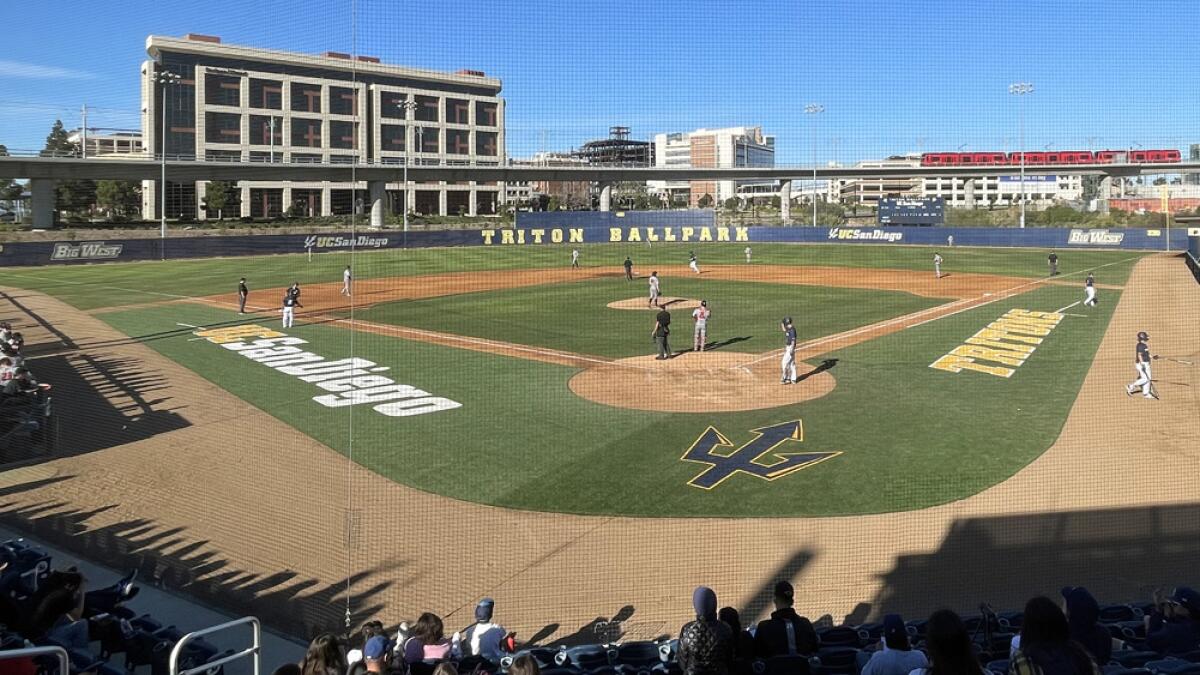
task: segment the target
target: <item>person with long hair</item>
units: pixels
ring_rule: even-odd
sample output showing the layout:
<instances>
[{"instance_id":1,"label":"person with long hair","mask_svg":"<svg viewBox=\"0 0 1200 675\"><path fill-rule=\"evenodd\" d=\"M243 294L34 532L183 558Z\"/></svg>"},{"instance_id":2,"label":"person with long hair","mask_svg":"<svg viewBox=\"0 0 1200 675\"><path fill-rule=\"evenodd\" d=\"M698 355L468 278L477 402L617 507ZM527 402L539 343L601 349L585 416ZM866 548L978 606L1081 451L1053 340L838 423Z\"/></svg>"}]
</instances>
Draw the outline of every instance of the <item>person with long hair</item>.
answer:
<instances>
[{"instance_id":1,"label":"person with long hair","mask_svg":"<svg viewBox=\"0 0 1200 675\"><path fill-rule=\"evenodd\" d=\"M329 633L324 633L313 639L300 665L301 675L344 675L348 666L340 643L337 637Z\"/></svg>"},{"instance_id":2,"label":"person with long hair","mask_svg":"<svg viewBox=\"0 0 1200 675\"><path fill-rule=\"evenodd\" d=\"M754 638L748 631L742 628L738 611L732 607L724 607L718 611L718 619L729 626L733 635L733 658L740 660L752 660L754 656Z\"/></svg>"},{"instance_id":3,"label":"person with long hair","mask_svg":"<svg viewBox=\"0 0 1200 675\"><path fill-rule=\"evenodd\" d=\"M1072 640L1068 620L1058 605L1048 598L1040 596L1030 599L1026 604L1021 626L1019 647L1010 662L1008 675L1099 675L1100 671L1092 657L1078 642Z\"/></svg>"},{"instance_id":4,"label":"person with long hair","mask_svg":"<svg viewBox=\"0 0 1200 675\"><path fill-rule=\"evenodd\" d=\"M402 649L404 661L409 664L423 663L428 664L434 664L449 659L451 644L445 637L443 622L438 615L425 611L417 620L404 643Z\"/></svg>"},{"instance_id":5,"label":"person with long hair","mask_svg":"<svg viewBox=\"0 0 1200 675\"><path fill-rule=\"evenodd\" d=\"M514 660L507 670L507 675L540 675L540 668L536 660L527 654L522 654L514 659Z\"/></svg>"},{"instance_id":6,"label":"person with long hair","mask_svg":"<svg viewBox=\"0 0 1200 675\"><path fill-rule=\"evenodd\" d=\"M915 669L909 675L983 675L983 670L973 650L969 634L959 616L949 609L944 609L933 612L926 625L926 649L930 663L928 667Z\"/></svg>"}]
</instances>

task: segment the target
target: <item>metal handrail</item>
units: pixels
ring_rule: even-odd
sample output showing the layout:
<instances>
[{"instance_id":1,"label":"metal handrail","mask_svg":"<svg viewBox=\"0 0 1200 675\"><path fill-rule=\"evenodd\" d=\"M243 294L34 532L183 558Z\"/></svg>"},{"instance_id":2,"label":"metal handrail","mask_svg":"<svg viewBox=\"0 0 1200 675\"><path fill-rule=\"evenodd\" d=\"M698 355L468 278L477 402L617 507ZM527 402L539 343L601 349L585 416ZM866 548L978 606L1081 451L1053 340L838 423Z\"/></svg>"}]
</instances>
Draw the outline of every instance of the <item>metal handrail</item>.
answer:
<instances>
[{"instance_id":1,"label":"metal handrail","mask_svg":"<svg viewBox=\"0 0 1200 675\"><path fill-rule=\"evenodd\" d=\"M0 650L0 661L26 657L33 657L49 655L53 655L57 657L59 662L59 675L68 675L70 672L70 664L67 651L63 647L57 646L44 646L40 647L34 647L11 650Z\"/></svg>"},{"instance_id":2,"label":"metal handrail","mask_svg":"<svg viewBox=\"0 0 1200 675\"><path fill-rule=\"evenodd\" d=\"M261 639L261 622L255 617L249 616L186 634L176 642L171 652L169 662L169 675L194 675L239 659L250 656L253 666L253 675L260 675ZM184 647L190 642L203 636L240 626L247 624L252 625L253 643L251 647L204 664L180 672L178 661Z\"/></svg>"}]
</instances>

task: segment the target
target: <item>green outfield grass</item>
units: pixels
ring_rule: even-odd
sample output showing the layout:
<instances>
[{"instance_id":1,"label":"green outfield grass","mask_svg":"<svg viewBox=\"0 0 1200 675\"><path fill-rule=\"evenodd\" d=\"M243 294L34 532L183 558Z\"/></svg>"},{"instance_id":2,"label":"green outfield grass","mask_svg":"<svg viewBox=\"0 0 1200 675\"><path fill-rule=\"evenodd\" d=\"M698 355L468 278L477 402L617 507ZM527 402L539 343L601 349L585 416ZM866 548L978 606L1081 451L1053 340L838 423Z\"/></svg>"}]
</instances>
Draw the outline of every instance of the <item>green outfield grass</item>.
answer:
<instances>
[{"instance_id":1,"label":"green outfield grass","mask_svg":"<svg viewBox=\"0 0 1200 675\"><path fill-rule=\"evenodd\" d=\"M568 283L462 294L454 296L384 303L355 314L359 319L616 358L655 353L650 333L657 315L652 311L607 308L609 302L633 298L645 303L645 280L600 278ZM946 302L902 292L714 280L692 277L664 277L662 284L665 295L707 300L713 313L708 326L711 342L733 341L723 347L733 351L757 353L781 346L778 324L785 314L793 317L801 341L828 335L938 305ZM691 348L693 332L692 309L672 310L672 346L676 351Z\"/></svg>"},{"instance_id":2,"label":"green outfield grass","mask_svg":"<svg viewBox=\"0 0 1200 675\"><path fill-rule=\"evenodd\" d=\"M0 269L0 284L43 291L82 309L88 309L233 292L240 276L247 276L252 289L285 286L297 280L304 284L324 282L340 283L342 267L351 263L358 279L443 273L557 267L568 264L571 246L561 245L512 247L499 246L328 253L315 255L310 263L303 254L157 262L143 262ZM985 273L1035 278L1046 275L1046 251L1032 249L911 247L856 244L752 244L754 264L819 265L851 267L931 270L934 250L940 251L946 259L942 269L950 273ZM620 244L579 245L584 266L617 266L630 254L638 273L647 274L653 266L686 264L688 251L696 251L701 264L744 264L743 244ZM1060 271L1065 275L1096 269L1099 283L1123 285L1133 264L1143 253L1123 251L1060 250Z\"/></svg>"},{"instance_id":3,"label":"green outfield grass","mask_svg":"<svg viewBox=\"0 0 1200 675\"><path fill-rule=\"evenodd\" d=\"M145 344L338 451L348 453L349 427L353 416L354 461L392 480L454 498L523 509L640 516L820 516L916 509L967 497L1006 479L1041 454L1056 440L1120 294L1102 291L1102 304L1065 319L1009 380L967 371L953 375L927 366L1010 308L1053 311L1080 298L1078 288L1045 286L1020 295L828 354L837 386L829 395L801 404L741 413L678 414L629 411L596 404L575 397L566 386L576 369L369 334L355 334L354 353L391 368L390 377L462 403L462 408L417 417L387 418L361 406L329 410L311 401L321 390L193 336L176 324L213 325L240 321L234 312L198 305L154 306L103 314L103 319L130 336L156 336ZM703 468L680 457L710 424L739 446L752 438L749 430L799 419L804 425L803 443L789 442L786 452L839 451L837 457L770 482L739 473L710 491L687 485ZM350 330L329 323L299 326L288 333L311 341L307 347L333 359L350 354ZM559 307L571 295L598 302L623 281L563 285L551 291ZM888 296L887 302L864 303L886 309L903 300ZM528 314L512 323L529 336ZM766 330L774 329L777 311L770 310ZM635 326L649 317L628 312ZM722 283L720 292L733 292L739 285ZM467 295L459 307L478 308ZM803 286L793 291L798 297L813 291ZM782 247L806 254L809 247ZM766 284L763 293L783 293ZM277 327L275 318L260 321Z\"/></svg>"}]
</instances>

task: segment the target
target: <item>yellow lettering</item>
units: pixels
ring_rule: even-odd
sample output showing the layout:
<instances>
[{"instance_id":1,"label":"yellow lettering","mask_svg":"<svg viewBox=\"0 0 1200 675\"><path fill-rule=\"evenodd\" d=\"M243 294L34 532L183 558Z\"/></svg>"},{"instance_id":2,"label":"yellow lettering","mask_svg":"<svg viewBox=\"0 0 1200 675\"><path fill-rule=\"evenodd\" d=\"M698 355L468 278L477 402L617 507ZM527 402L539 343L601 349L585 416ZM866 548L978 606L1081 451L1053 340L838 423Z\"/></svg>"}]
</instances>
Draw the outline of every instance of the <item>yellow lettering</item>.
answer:
<instances>
[{"instance_id":1,"label":"yellow lettering","mask_svg":"<svg viewBox=\"0 0 1200 675\"><path fill-rule=\"evenodd\" d=\"M710 228L705 227L700 229L699 241L712 241L712 234Z\"/></svg>"},{"instance_id":2,"label":"yellow lettering","mask_svg":"<svg viewBox=\"0 0 1200 675\"><path fill-rule=\"evenodd\" d=\"M522 228L522 230L517 230L518 244L525 244L525 232Z\"/></svg>"},{"instance_id":3,"label":"yellow lettering","mask_svg":"<svg viewBox=\"0 0 1200 675\"><path fill-rule=\"evenodd\" d=\"M726 242L730 241L730 237L729 228L725 227L718 227L717 230L717 242L726 241Z\"/></svg>"},{"instance_id":4,"label":"yellow lettering","mask_svg":"<svg viewBox=\"0 0 1200 675\"><path fill-rule=\"evenodd\" d=\"M1049 334L1050 328L1037 327L1024 324L1018 324L1005 320L1000 320L995 322L988 324L988 328L1005 332L1039 336L1045 336Z\"/></svg>"},{"instance_id":5,"label":"yellow lettering","mask_svg":"<svg viewBox=\"0 0 1200 675\"><path fill-rule=\"evenodd\" d=\"M1008 340L1025 343L1033 345L1038 345L1043 342L1043 338L1015 335L999 330L993 330L985 328L976 333L976 337L992 340Z\"/></svg>"},{"instance_id":6,"label":"yellow lettering","mask_svg":"<svg viewBox=\"0 0 1200 675\"><path fill-rule=\"evenodd\" d=\"M218 344L240 341L248 337L264 338L285 337L286 334L257 325L249 324L201 331L194 333L199 337L205 338L211 342Z\"/></svg>"},{"instance_id":7,"label":"yellow lettering","mask_svg":"<svg viewBox=\"0 0 1200 675\"><path fill-rule=\"evenodd\" d=\"M638 241L642 241L639 228L629 228L628 240L629 242Z\"/></svg>"},{"instance_id":8,"label":"yellow lettering","mask_svg":"<svg viewBox=\"0 0 1200 675\"><path fill-rule=\"evenodd\" d=\"M962 345L949 352L954 355L975 359L979 359L996 362L1012 366L1019 366L1024 362L1026 355L1016 352L992 349L970 345Z\"/></svg>"},{"instance_id":9,"label":"yellow lettering","mask_svg":"<svg viewBox=\"0 0 1200 675\"><path fill-rule=\"evenodd\" d=\"M688 227L683 227L681 230L682 234L681 239L686 242L690 240L690 239L694 233L694 228Z\"/></svg>"},{"instance_id":10,"label":"yellow lettering","mask_svg":"<svg viewBox=\"0 0 1200 675\"><path fill-rule=\"evenodd\" d=\"M930 367L954 373L958 373L965 369L1006 378L1010 377L1015 372L1011 369L997 366L988 366L975 363L972 359L951 355L946 355L934 362Z\"/></svg>"},{"instance_id":11,"label":"yellow lettering","mask_svg":"<svg viewBox=\"0 0 1200 675\"><path fill-rule=\"evenodd\" d=\"M610 242L622 242L622 228L610 228Z\"/></svg>"},{"instance_id":12,"label":"yellow lettering","mask_svg":"<svg viewBox=\"0 0 1200 675\"><path fill-rule=\"evenodd\" d=\"M481 233L483 237L485 245L491 245L495 232L494 230L482 230Z\"/></svg>"},{"instance_id":13,"label":"yellow lettering","mask_svg":"<svg viewBox=\"0 0 1200 675\"><path fill-rule=\"evenodd\" d=\"M972 337L964 341L968 344L978 345L1021 352L1030 354L1037 348L1027 345L1017 345L995 341L978 337Z\"/></svg>"},{"instance_id":14,"label":"yellow lettering","mask_svg":"<svg viewBox=\"0 0 1200 675\"><path fill-rule=\"evenodd\" d=\"M514 243L514 239L513 230L506 229L502 231L502 244L506 245L510 245Z\"/></svg>"},{"instance_id":15,"label":"yellow lettering","mask_svg":"<svg viewBox=\"0 0 1200 675\"><path fill-rule=\"evenodd\" d=\"M655 232L653 227L646 227L647 231L646 238L649 242L659 241L659 237Z\"/></svg>"},{"instance_id":16,"label":"yellow lettering","mask_svg":"<svg viewBox=\"0 0 1200 675\"><path fill-rule=\"evenodd\" d=\"M540 244L545 231L541 229L533 229L529 231L534 238L534 244Z\"/></svg>"},{"instance_id":17,"label":"yellow lettering","mask_svg":"<svg viewBox=\"0 0 1200 675\"><path fill-rule=\"evenodd\" d=\"M736 241L741 242L748 241L748 227L736 227Z\"/></svg>"},{"instance_id":18,"label":"yellow lettering","mask_svg":"<svg viewBox=\"0 0 1200 675\"><path fill-rule=\"evenodd\" d=\"M1053 320L1056 323L1060 322L1063 318L1062 314L1054 312L1046 312L1017 309L1012 309L1005 315L1022 316L1026 316L1036 318L1041 318Z\"/></svg>"},{"instance_id":19,"label":"yellow lettering","mask_svg":"<svg viewBox=\"0 0 1200 675\"><path fill-rule=\"evenodd\" d=\"M563 239L563 233L561 229L557 228L551 230L551 239L552 243L562 243Z\"/></svg>"},{"instance_id":20,"label":"yellow lettering","mask_svg":"<svg viewBox=\"0 0 1200 675\"><path fill-rule=\"evenodd\" d=\"M664 230L663 240L666 241L672 241L672 242L677 240L674 234L671 227L665 227Z\"/></svg>"},{"instance_id":21,"label":"yellow lettering","mask_svg":"<svg viewBox=\"0 0 1200 675\"><path fill-rule=\"evenodd\" d=\"M569 230L569 243L583 243L584 239L584 230L581 228L573 228Z\"/></svg>"}]
</instances>

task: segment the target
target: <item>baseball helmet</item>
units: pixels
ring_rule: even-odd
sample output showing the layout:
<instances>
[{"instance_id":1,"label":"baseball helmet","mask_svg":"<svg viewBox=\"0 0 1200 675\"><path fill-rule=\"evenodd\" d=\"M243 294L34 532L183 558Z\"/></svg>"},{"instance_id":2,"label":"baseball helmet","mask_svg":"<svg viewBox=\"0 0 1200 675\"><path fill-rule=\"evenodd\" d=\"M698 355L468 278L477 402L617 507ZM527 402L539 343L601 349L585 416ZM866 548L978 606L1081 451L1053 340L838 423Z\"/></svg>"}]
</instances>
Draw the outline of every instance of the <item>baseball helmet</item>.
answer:
<instances>
[{"instance_id":1,"label":"baseball helmet","mask_svg":"<svg viewBox=\"0 0 1200 675\"><path fill-rule=\"evenodd\" d=\"M707 301L705 300L701 300L700 305L706 307L707 305Z\"/></svg>"},{"instance_id":2,"label":"baseball helmet","mask_svg":"<svg viewBox=\"0 0 1200 675\"><path fill-rule=\"evenodd\" d=\"M781 320L783 324L788 325L792 324L792 318L790 317L785 317Z\"/></svg>"},{"instance_id":3,"label":"baseball helmet","mask_svg":"<svg viewBox=\"0 0 1200 675\"><path fill-rule=\"evenodd\" d=\"M1149 340L1149 336L1146 332L1142 331L1144 332L1139 332L1137 335L1137 339L1140 340Z\"/></svg>"}]
</instances>

